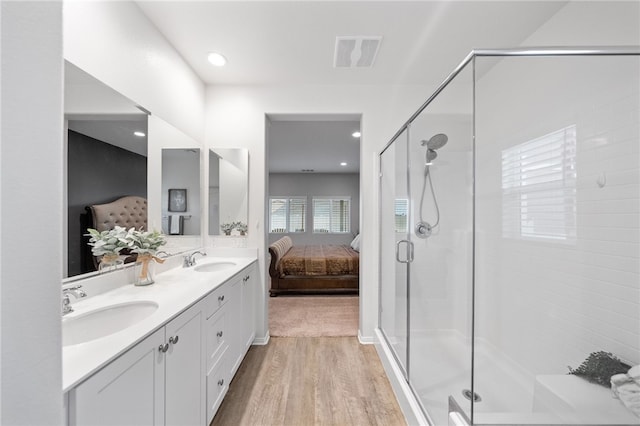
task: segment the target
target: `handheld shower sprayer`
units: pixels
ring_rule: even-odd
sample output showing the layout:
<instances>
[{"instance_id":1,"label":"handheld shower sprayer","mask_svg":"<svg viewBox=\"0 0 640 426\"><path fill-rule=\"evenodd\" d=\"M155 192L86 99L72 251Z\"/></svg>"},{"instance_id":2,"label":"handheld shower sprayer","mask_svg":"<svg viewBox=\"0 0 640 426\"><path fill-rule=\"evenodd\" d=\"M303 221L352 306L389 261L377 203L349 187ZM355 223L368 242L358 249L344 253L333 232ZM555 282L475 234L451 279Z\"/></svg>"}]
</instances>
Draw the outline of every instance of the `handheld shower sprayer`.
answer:
<instances>
[{"instance_id":1,"label":"handheld shower sprayer","mask_svg":"<svg viewBox=\"0 0 640 426\"><path fill-rule=\"evenodd\" d=\"M430 167L438 155L436 151L444 146L448 142L448 137L442 132L431 137L430 139L421 141L421 145L427 147L425 158L425 167L423 185L419 213L419 221L415 227L415 233L420 238L426 238L430 236L434 228L438 226L440 218L439 208L434 189L430 172ZM423 219L423 207L427 181L429 182L429 184L434 202L436 211L436 222L432 225Z\"/></svg>"}]
</instances>

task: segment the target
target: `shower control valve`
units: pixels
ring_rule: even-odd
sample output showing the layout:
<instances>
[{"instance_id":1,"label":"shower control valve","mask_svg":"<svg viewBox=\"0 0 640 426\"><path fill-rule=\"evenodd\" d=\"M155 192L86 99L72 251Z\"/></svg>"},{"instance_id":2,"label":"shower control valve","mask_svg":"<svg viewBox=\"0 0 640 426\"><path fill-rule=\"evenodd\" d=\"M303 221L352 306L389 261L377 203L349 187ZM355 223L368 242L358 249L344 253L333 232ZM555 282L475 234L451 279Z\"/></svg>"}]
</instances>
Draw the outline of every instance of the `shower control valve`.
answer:
<instances>
[{"instance_id":1,"label":"shower control valve","mask_svg":"<svg viewBox=\"0 0 640 426\"><path fill-rule=\"evenodd\" d=\"M429 237L432 233L433 228L432 227L429 223L425 222L418 222L415 227L415 233L419 238L423 238L424 239Z\"/></svg>"}]
</instances>

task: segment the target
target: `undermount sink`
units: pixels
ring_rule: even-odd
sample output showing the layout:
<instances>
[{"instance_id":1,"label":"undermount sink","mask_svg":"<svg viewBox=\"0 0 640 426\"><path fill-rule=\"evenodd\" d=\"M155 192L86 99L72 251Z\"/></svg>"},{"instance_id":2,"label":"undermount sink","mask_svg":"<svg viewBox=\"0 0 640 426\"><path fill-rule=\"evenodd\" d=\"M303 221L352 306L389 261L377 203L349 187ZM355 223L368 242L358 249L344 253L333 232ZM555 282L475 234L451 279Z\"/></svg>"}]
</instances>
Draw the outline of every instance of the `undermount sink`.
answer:
<instances>
[{"instance_id":1,"label":"undermount sink","mask_svg":"<svg viewBox=\"0 0 640 426\"><path fill-rule=\"evenodd\" d=\"M74 345L87 342L110 335L130 327L154 313L158 308L158 304L151 301L136 301L132 302L127 302L111 305L96 309L76 316L63 318L62 324L63 338L63 346Z\"/></svg>"},{"instance_id":2,"label":"undermount sink","mask_svg":"<svg viewBox=\"0 0 640 426\"><path fill-rule=\"evenodd\" d=\"M231 267L236 266L236 263L228 261L223 261L219 262L214 262L198 265L194 267L194 270L198 272L216 272L224 270Z\"/></svg>"}]
</instances>

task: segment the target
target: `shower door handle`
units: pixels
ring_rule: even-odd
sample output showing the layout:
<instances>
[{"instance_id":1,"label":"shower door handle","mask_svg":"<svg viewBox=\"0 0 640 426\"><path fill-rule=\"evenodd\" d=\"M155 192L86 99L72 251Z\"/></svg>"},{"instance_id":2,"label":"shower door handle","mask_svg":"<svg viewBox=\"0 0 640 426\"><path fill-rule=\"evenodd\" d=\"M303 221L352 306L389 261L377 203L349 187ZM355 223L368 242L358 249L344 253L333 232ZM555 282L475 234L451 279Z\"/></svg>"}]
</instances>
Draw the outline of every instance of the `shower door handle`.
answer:
<instances>
[{"instance_id":1,"label":"shower door handle","mask_svg":"<svg viewBox=\"0 0 640 426\"><path fill-rule=\"evenodd\" d=\"M400 263L411 263L414 258L414 247L412 242L408 240L399 240L396 244L396 260ZM406 256L406 260L400 260L400 246L402 243L406 243L406 247L405 252Z\"/></svg>"}]
</instances>

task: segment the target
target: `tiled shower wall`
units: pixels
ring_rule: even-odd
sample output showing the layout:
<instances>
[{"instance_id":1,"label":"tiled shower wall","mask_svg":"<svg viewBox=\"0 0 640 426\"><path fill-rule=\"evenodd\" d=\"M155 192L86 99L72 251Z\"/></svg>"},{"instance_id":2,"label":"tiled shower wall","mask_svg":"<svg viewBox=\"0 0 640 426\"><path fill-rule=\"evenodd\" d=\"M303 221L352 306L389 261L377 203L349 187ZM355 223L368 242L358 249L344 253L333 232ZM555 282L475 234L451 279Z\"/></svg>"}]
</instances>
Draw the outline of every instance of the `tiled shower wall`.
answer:
<instances>
[{"instance_id":1,"label":"tiled shower wall","mask_svg":"<svg viewBox=\"0 0 640 426\"><path fill-rule=\"evenodd\" d=\"M636 57L574 57L570 58L509 58L496 62L490 72L478 81L476 95L477 151L476 174L477 240L476 261L476 330L478 338L487 341L533 374L566 374L568 366L577 367L592 351L608 351L632 364L640 364L640 92L639 88L640 60ZM572 125L576 126L575 237L561 240L504 237L502 231L502 209L501 154L506 149Z\"/></svg>"}]
</instances>

